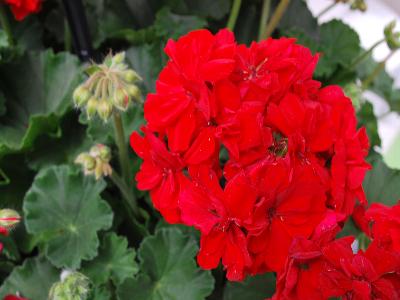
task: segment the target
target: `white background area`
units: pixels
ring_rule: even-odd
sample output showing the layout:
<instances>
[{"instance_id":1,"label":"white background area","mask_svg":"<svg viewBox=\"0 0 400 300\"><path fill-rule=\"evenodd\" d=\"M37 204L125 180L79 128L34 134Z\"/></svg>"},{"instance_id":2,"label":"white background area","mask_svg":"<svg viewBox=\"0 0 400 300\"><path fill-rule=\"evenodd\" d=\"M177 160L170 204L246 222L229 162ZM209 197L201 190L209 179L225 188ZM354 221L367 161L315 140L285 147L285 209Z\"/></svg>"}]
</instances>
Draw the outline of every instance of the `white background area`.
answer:
<instances>
[{"instance_id":1,"label":"white background area","mask_svg":"<svg viewBox=\"0 0 400 300\"><path fill-rule=\"evenodd\" d=\"M349 25L357 31L360 37L362 47L367 49L377 41L383 38L383 30L386 24L393 20L397 20L396 30L400 31L400 0L366 0L368 8L364 13L358 11L350 10L349 5L339 3L325 14L319 18L319 22L323 23L332 19L340 19ZM373 103L375 114L378 118L378 128L382 141L382 146L380 150L384 154L391 150L393 152L392 148L395 141L400 138L400 116L396 113L391 113L380 118L378 117L384 114L389 110L388 106L383 99L370 92L366 92L365 97ZM387 63L386 70L395 80L395 85L400 88L400 50L398 50ZM322 10L331 4L333 0L307 0L307 3L314 16L318 15ZM379 61L385 58L388 54L389 50L385 43L377 47L373 53L374 58ZM396 160L400 162L400 149ZM395 166L400 168L400 165Z\"/></svg>"}]
</instances>

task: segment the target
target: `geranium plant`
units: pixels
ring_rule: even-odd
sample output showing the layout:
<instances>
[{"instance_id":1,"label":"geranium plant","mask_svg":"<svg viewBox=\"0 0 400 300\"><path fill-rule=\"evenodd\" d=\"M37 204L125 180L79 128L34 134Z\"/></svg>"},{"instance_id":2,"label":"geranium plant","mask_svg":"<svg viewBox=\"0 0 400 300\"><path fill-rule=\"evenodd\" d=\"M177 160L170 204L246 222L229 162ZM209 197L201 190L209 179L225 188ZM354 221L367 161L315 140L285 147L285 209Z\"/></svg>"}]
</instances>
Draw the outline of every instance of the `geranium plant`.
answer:
<instances>
[{"instance_id":1,"label":"geranium plant","mask_svg":"<svg viewBox=\"0 0 400 300\"><path fill-rule=\"evenodd\" d=\"M197 300L400 299L400 173L383 163L376 117L364 91L372 91L385 99L392 112L399 112L400 94L384 67L400 46L400 34L394 22L387 24L380 40L369 49L362 49L358 34L339 19L320 24L303 1L274 0L164 1L119 0L54 2L5 0L1 3L0 88L0 299L57 300L76 299L117 300ZM339 2L347 3L352 10L366 11L365 1L329 1L320 16ZM391 51L382 62L373 61L372 50L385 42Z\"/></svg>"}]
</instances>

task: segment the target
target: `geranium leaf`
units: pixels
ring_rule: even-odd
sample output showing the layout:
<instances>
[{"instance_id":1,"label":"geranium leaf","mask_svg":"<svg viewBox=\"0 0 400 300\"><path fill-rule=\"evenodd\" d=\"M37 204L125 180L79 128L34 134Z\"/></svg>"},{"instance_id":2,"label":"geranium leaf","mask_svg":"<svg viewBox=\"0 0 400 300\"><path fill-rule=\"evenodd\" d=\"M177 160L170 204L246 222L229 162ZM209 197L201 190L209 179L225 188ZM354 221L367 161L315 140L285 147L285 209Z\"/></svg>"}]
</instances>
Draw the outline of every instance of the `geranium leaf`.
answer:
<instances>
[{"instance_id":1,"label":"geranium leaf","mask_svg":"<svg viewBox=\"0 0 400 300\"><path fill-rule=\"evenodd\" d=\"M159 43L155 43L151 44L145 44L143 45L130 47L126 52L126 56L127 60L132 67L143 79L143 83L146 89L145 92L154 92L155 88L155 83L158 75L162 68L164 55L161 44Z\"/></svg>"},{"instance_id":2,"label":"geranium leaf","mask_svg":"<svg viewBox=\"0 0 400 300\"><path fill-rule=\"evenodd\" d=\"M117 236L115 233L109 233L104 236L102 243L100 247L98 256L93 260L83 264L82 272L90 278L92 282L98 285L104 284L111 278L115 285L119 285L128 278L132 278L137 273L138 269L137 263L135 261L135 251L128 248L128 242L126 238Z\"/></svg>"},{"instance_id":3,"label":"geranium leaf","mask_svg":"<svg viewBox=\"0 0 400 300\"><path fill-rule=\"evenodd\" d=\"M393 205L397 203L400 198L400 170L391 169L385 164L381 158L376 158L372 163L373 169L367 173L365 178L363 184L367 199L370 203L375 202L379 202L383 203L387 205Z\"/></svg>"},{"instance_id":4,"label":"geranium leaf","mask_svg":"<svg viewBox=\"0 0 400 300\"><path fill-rule=\"evenodd\" d=\"M118 300L125 300L156 300L167 299L184 300L188 299L195 300L204 300L211 292L214 285L213 277L209 271L203 271L198 268L194 259L197 251L196 242L192 239L177 229L171 229L164 228L157 231L154 236L150 236L144 239L138 251L140 263L140 274L137 278L126 280L118 289Z\"/></svg>"},{"instance_id":5,"label":"geranium leaf","mask_svg":"<svg viewBox=\"0 0 400 300\"><path fill-rule=\"evenodd\" d=\"M336 69L339 65L347 67L360 52L360 40L358 34L352 28L341 21L337 20L332 20L332 21L322 24L320 28L320 36L319 41L321 57L315 73L316 76L330 76Z\"/></svg>"},{"instance_id":6,"label":"geranium leaf","mask_svg":"<svg viewBox=\"0 0 400 300\"><path fill-rule=\"evenodd\" d=\"M92 289L91 294L89 298L91 300L108 300L112 299L112 295L110 291L107 287L103 286L101 287L94 287L96 288Z\"/></svg>"},{"instance_id":7,"label":"geranium leaf","mask_svg":"<svg viewBox=\"0 0 400 300\"><path fill-rule=\"evenodd\" d=\"M223 300L262 300L272 296L275 290L275 275L272 273L266 273L266 274L248 277L242 282L228 282L225 288L224 296Z\"/></svg>"},{"instance_id":8,"label":"geranium leaf","mask_svg":"<svg viewBox=\"0 0 400 300\"><path fill-rule=\"evenodd\" d=\"M53 283L59 280L59 271L43 258L27 258L23 265L15 268L2 285L0 289L0 298L2 299L8 294L17 294L17 292L22 296L32 300L42 300L47 299L49 291Z\"/></svg>"},{"instance_id":9,"label":"geranium leaf","mask_svg":"<svg viewBox=\"0 0 400 300\"><path fill-rule=\"evenodd\" d=\"M64 53L54 54L51 50L44 52L33 52L26 55L14 63L5 64L0 66L0 87L6 99L7 113L0 118L0 157L7 153L24 150L32 147L36 137L44 133L57 134L58 121L72 105L71 94L79 79L78 72L79 64L77 58L69 54Z\"/></svg>"},{"instance_id":10,"label":"geranium leaf","mask_svg":"<svg viewBox=\"0 0 400 300\"><path fill-rule=\"evenodd\" d=\"M371 103L367 102L364 102L358 112L357 113L358 121L359 126L363 126L366 128L368 136L369 137L371 146L379 145L381 144L381 140L379 135L377 121L376 117L373 111L373 107Z\"/></svg>"},{"instance_id":11,"label":"geranium leaf","mask_svg":"<svg viewBox=\"0 0 400 300\"><path fill-rule=\"evenodd\" d=\"M59 166L41 170L37 175L30 189L25 196L23 208L25 216L25 222L28 233L39 235L44 243L43 248L45 254L55 266L75 269L79 268L82 260L88 260L96 257L99 243L97 231L111 227L113 217L111 209L107 203L101 199L100 194L106 186L103 180L96 181L90 176L84 176L80 173L75 172L67 166Z\"/></svg>"}]
</instances>

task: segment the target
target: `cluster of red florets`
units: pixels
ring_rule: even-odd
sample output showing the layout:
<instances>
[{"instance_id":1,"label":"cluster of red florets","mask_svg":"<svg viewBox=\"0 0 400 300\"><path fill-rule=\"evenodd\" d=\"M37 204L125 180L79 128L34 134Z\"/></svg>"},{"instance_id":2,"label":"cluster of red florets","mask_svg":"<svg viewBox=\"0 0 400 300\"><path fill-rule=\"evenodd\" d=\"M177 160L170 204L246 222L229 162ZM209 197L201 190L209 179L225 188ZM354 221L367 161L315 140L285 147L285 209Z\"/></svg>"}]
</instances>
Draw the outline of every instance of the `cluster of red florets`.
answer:
<instances>
[{"instance_id":1,"label":"cluster of red florets","mask_svg":"<svg viewBox=\"0 0 400 300\"><path fill-rule=\"evenodd\" d=\"M5 0L5 2L9 5L14 16L16 20L20 21L24 19L27 16L31 14L39 12L41 8L42 0Z\"/></svg>"},{"instance_id":2,"label":"cluster of red florets","mask_svg":"<svg viewBox=\"0 0 400 300\"><path fill-rule=\"evenodd\" d=\"M344 243L351 256L351 239L335 241L333 232L352 214L356 203L367 204L361 183L369 166L365 161L369 144L364 128L357 130L355 113L350 99L346 97L339 86L321 87L321 83L311 78L319 57L289 38L271 39L247 46L237 44L231 31L223 30L214 35L205 29L190 33L176 41L170 40L164 49L169 59L156 84L156 93L148 95L144 108L147 125L142 128L143 136L136 132L131 135L131 145L143 162L136 178L139 190L149 190L153 204L168 222L185 224L197 228L201 233L200 249L197 257L199 265L206 269L216 268L221 259L229 280L243 280L246 274L255 274L270 271L278 272L279 278L277 296L292 293L309 276L318 276L301 268L297 261L322 259L324 244ZM351 258L356 261L368 256L367 252ZM356 272L355 268L342 270L346 274ZM289 299L320 299L306 297Z\"/></svg>"}]
</instances>

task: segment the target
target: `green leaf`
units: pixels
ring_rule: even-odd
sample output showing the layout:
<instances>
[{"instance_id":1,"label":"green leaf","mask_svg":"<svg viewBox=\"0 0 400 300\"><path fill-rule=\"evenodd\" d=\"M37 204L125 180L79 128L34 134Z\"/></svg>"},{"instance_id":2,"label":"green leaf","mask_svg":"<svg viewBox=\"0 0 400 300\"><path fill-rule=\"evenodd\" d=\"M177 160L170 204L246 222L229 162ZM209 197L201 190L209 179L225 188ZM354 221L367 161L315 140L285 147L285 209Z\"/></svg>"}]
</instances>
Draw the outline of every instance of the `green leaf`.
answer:
<instances>
[{"instance_id":1,"label":"green leaf","mask_svg":"<svg viewBox=\"0 0 400 300\"><path fill-rule=\"evenodd\" d=\"M169 299L179 300L202 300L213 291L214 281L210 271L203 271L198 268L194 259L198 248L195 241L176 229L168 229L164 228L156 232L155 236L146 237L143 241L138 251L141 273L137 278L128 280L118 287L118 300L125 300L157 300Z\"/></svg>"},{"instance_id":2,"label":"green leaf","mask_svg":"<svg viewBox=\"0 0 400 300\"><path fill-rule=\"evenodd\" d=\"M278 28L286 30L295 29L305 33L312 38L317 38L319 29L318 26L318 22L311 12L308 8L307 3L303 0L298 0L296 1L291 1L287 9L280 22Z\"/></svg>"},{"instance_id":3,"label":"green leaf","mask_svg":"<svg viewBox=\"0 0 400 300\"><path fill-rule=\"evenodd\" d=\"M15 294L19 292L21 296L25 297L31 300L42 300L47 299L48 293L53 283L59 280L59 271L55 268L43 258L27 258L22 266L16 267L2 285L0 289L0 298L2 299L8 294Z\"/></svg>"},{"instance_id":4,"label":"green leaf","mask_svg":"<svg viewBox=\"0 0 400 300\"><path fill-rule=\"evenodd\" d=\"M372 146L379 145L381 144L381 140L378 131L378 127L377 120L374 114L372 104L368 102L366 102L362 104L361 109L357 112L358 122L359 126L363 126L366 128L369 139Z\"/></svg>"},{"instance_id":5,"label":"green leaf","mask_svg":"<svg viewBox=\"0 0 400 300\"><path fill-rule=\"evenodd\" d=\"M139 46L134 46L129 48L126 52L126 57L127 61L136 72L142 77L145 88L145 94L149 92L155 92L155 83L158 76L163 66L164 55L162 47L160 43L154 43L152 44L146 44Z\"/></svg>"},{"instance_id":6,"label":"green leaf","mask_svg":"<svg viewBox=\"0 0 400 300\"><path fill-rule=\"evenodd\" d=\"M89 149L94 143L86 137L86 127L78 123L77 119L78 119L76 112L71 112L64 117L60 124L61 137L41 136L36 140L34 150L26 154L28 164L30 168L37 171L44 167L48 167L52 165L56 165L73 163L78 154ZM48 149L52 149L52 151L48 151Z\"/></svg>"},{"instance_id":7,"label":"green leaf","mask_svg":"<svg viewBox=\"0 0 400 300\"><path fill-rule=\"evenodd\" d=\"M332 20L332 21L322 24L320 28L320 36L319 41L321 56L316 72L316 76L330 76L337 68L339 66L347 67L360 52L360 42L358 34L352 28L341 21L337 20Z\"/></svg>"},{"instance_id":8,"label":"green leaf","mask_svg":"<svg viewBox=\"0 0 400 300\"><path fill-rule=\"evenodd\" d=\"M31 148L36 138L43 133L57 134L58 128L58 121L72 105L71 95L72 91L79 81L78 70L79 63L76 57L66 53L55 54L51 51L41 52L42 53L32 52L26 55L17 62L0 66L0 87L6 99L7 111L5 115L0 118L0 157L6 154Z\"/></svg>"},{"instance_id":9,"label":"green leaf","mask_svg":"<svg viewBox=\"0 0 400 300\"><path fill-rule=\"evenodd\" d=\"M272 273L266 273L266 274L248 277L242 282L228 282L225 288L224 296L223 300L262 300L270 297L274 294L275 290L275 275Z\"/></svg>"},{"instance_id":10,"label":"green leaf","mask_svg":"<svg viewBox=\"0 0 400 300\"><path fill-rule=\"evenodd\" d=\"M110 291L107 287L103 286L101 287L95 287L91 292L91 296L88 298L91 300L108 300L112 299L112 296Z\"/></svg>"},{"instance_id":11,"label":"green leaf","mask_svg":"<svg viewBox=\"0 0 400 300\"><path fill-rule=\"evenodd\" d=\"M110 278L117 287L119 285L128 278L132 278L137 273L138 269L137 263L135 261L135 251L128 248L128 242L126 238L117 236L115 233L109 233L104 236L102 243L100 247L98 256L93 260L82 265L82 272L89 277L91 281L97 285L105 284Z\"/></svg>"},{"instance_id":12,"label":"green leaf","mask_svg":"<svg viewBox=\"0 0 400 300\"><path fill-rule=\"evenodd\" d=\"M170 6L174 13L190 15L196 15L202 17L209 17L220 20L230 12L231 4L232 1L228 0L204 0L200 1L196 0L170 0L166 1L169 7Z\"/></svg>"},{"instance_id":13,"label":"green leaf","mask_svg":"<svg viewBox=\"0 0 400 300\"><path fill-rule=\"evenodd\" d=\"M367 173L365 178L363 184L367 199L369 203L376 202L383 203L390 206L396 204L400 198L400 170L391 169L383 162L381 158L373 160L372 165L373 169Z\"/></svg>"},{"instance_id":14,"label":"green leaf","mask_svg":"<svg viewBox=\"0 0 400 300\"><path fill-rule=\"evenodd\" d=\"M79 268L82 260L89 260L96 257L99 243L97 231L111 227L113 215L109 206L100 196L106 185L103 180L95 181L92 176L84 176L80 173L73 172L68 166L59 166L41 170L36 177L30 189L25 196L23 209L25 216L25 222L28 233L40 236L44 243L43 248L44 253L55 266L75 269Z\"/></svg>"},{"instance_id":15,"label":"green leaf","mask_svg":"<svg viewBox=\"0 0 400 300\"><path fill-rule=\"evenodd\" d=\"M154 27L159 36L163 36L168 38L177 39L188 32L193 30L202 28L206 26L207 24L206 20L196 16L188 16L178 15L171 12L169 8L165 7L157 13L155 22Z\"/></svg>"}]
</instances>

